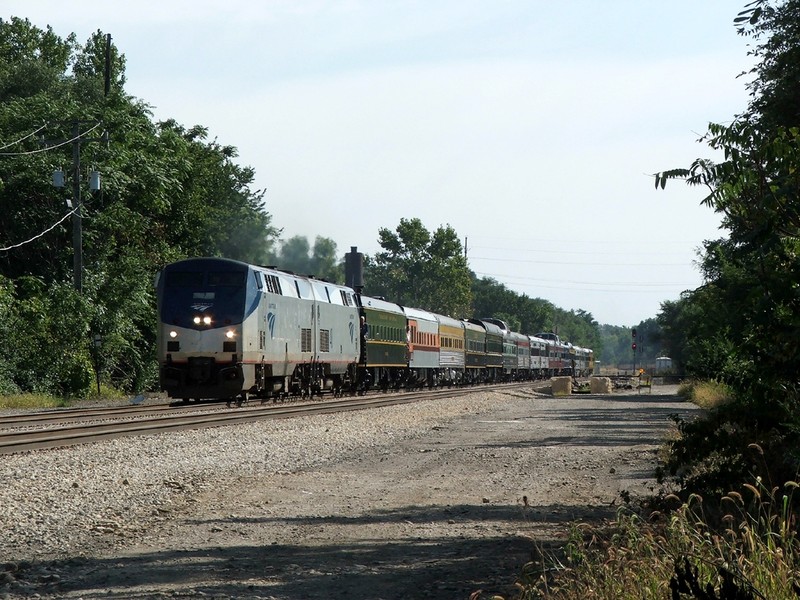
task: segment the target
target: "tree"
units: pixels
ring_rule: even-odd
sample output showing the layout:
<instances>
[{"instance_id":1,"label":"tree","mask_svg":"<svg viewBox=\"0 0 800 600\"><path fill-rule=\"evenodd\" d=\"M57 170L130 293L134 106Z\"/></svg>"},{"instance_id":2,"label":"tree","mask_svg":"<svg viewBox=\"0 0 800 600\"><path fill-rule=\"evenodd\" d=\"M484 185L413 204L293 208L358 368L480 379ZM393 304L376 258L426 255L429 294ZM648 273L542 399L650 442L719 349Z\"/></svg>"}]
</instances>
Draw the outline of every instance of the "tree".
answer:
<instances>
[{"instance_id":1,"label":"tree","mask_svg":"<svg viewBox=\"0 0 800 600\"><path fill-rule=\"evenodd\" d=\"M562 340L584 347L591 348L596 351L598 356L602 356L602 339L599 334L599 326L590 313L581 309L567 311L560 308L554 308L551 325L543 329L547 331L555 331Z\"/></svg>"},{"instance_id":2,"label":"tree","mask_svg":"<svg viewBox=\"0 0 800 600\"><path fill-rule=\"evenodd\" d=\"M520 333L532 334L553 329L552 323L558 309L550 302L541 298L532 298L524 294L518 295L517 307L517 311L520 321Z\"/></svg>"},{"instance_id":3,"label":"tree","mask_svg":"<svg viewBox=\"0 0 800 600\"><path fill-rule=\"evenodd\" d=\"M474 301L474 309L471 316L475 318L492 317L508 320L511 315L519 324L521 330L523 327L522 319L517 316L520 300L519 295L508 287L492 278L477 278L473 279L472 290ZM535 324L529 321L524 324L525 333L533 333L536 328Z\"/></svg>"},{"instance_id":4,"label":"tree","mask_svg":"<svg viewBox=\"0 0 800 600\"><path fill-rule=\"evenodd\" d=\"M342 283L344 279L343 261L337 258L337 246L335 242L328 238L317 236L312 250L307 238L302 236L294 236L281 244L278 252L272 261L279 268L302 274L312 275L317 278L332 282Z\"/></svg>"},{"instance_id":5,"label":"tree","mask_svg":"<svg viewBox=\"0 0 800 600\"><path fill-rule=\"evenodd\" d=\"M513 331L531 335L545 331L557 331L560 337L582 347L591 348L598 355L601 351L602 343L597 324L591 314L583 310L573 311L566 311L541 298L531 298L524 294L519 294L491 278L481 278L473 277L474 310L472 314L474 318L494 317L505 321Z\"/></svg>"},{"instance_id":6,"label":"tree","mask_svg":"<svg viewBox=\"0 0 800 600\"><path fill-rule=\"evenodd\" d=\"M431 234L418 218L403 219L394 231L384 228L379 229L379 243L383 249L370 262L365 274L366 294L383 296L397 303L456 317L470 314L471 298L471 277L458 235L451 226L441 226Z\"/></svg>"},{"instance_id":7,"label":"tree","mask_svg":"<svg viewBox=\"0 0 800 600\"><path fill-rule=\"evenodd\" d=\"M236 149L208 140L205 126L186 128L171 120L155 124L146 104L125 94L125 58L112 43L110 50L112 70L107 94L105 83L106 36L98 30L81 46L72 34L63 41L49 27L44 31L14 16L8 21L0 19L0 132L4 147L0 160L0 262L9 319L18 325L2 343L20 342L2 349L15 355L0 362L0 374L10 388L79 394L94 335L103 336L103 378L125 389L141 389L153 383L156 373L154 350L156 320L153 278L158 269L172 260L197 255L224 256L264 265L277 233L266 207L263 192L251 190L255 171L235 163ZM70 140L75 126L86 138L98 138L107 130L109 143L82 143L80 163L99 167L104 181L101 192L91 193L82 180L85 282L82 296L69 293L72 276L72 234L64 192L50 186L51 171L72 165L72 143L42 147L38 138ZM37 355L55 376L44 377L16 358L22 354L34 361ZM40 325L25 324L25 318L32 318Z\"/></svg>"},{"instance_id":8,"label":"tree","mask_svg":"<svg viewBox=\"0 0 800 600\"><path fill-rule=\"evenodd\" d=\"M275 263L279 268L291 271L297 273L306 274L310 273L310 246L307 238L302 236L295 236L281 243L279 252L276 257Z\"/></svg>"},{"instance_id":9,"label":"tree","mask_svg":"<svg viewBox=\"0 0 800 600\"><path fill-rule=\"evenodd\" d=\"M800 83L800 6L796 1L755 0L747 5L746 9L739 14L735 20L739 34L762 43L749 53L761 59L749 72L756 76L748 85L752 98L748 112L757 117L763 130L796 127L800 121L800 106L797 101Z\"/></svg>"},{"instance_id":10,"label":"tree","mask_svg":"<svg viewBox=\"0 0 800 600\"><path fill-rule=\"evenodd\" d=\"M604 324L599 327L599 332L601 340L601 352L595 352L595 360L601 362L603 366L611 367L629 363L631 360L631 328Z\"/></svg>"},{"instance_id":11,"label":"tree","mask_svg":"<svg viewBox=\"0 0 800 600\"><path fill-rule=\"evenodd\" d=\"M75 34L70 35L65 41L58 37L49 26L44 31L32 26L29 20L12 17L8 22L0 18L0 85L0 101L5 102L21 98L35 97L44 92L53 91L58 92L63 86L63 74L67 71L75 46Z\"/></svg>"},{"instance_id":12,"label":"tree","mask_svg":"<svg viewBox=\"0 0 800 600\"><path fill-rule=\"evenodd\" d=\"M340 283L344 283L344 260L337 257L337 245L332 239L319 236L316 236L310 263L312 273L319 277L328 281Z\"/></svg>"},{"instance_id":13,"label":"tree","mask_svg":"<svg viewBox=\"0 0 800 600\"><path fill-rule=\"evenodd\" d=\"M759 60L752 72L756 77L749 85L752 99L747 110L728 125L711 124L702 140L725 157L721 163L699 158L688 167L656 173L656 187L664 187L669 179L684 179L691 185L705 185L710 192L702 202L721 214L730 238L707 242L701 264L706 284L677 307L684 331L686 364L701 372L712 373L730 385L736 394L734 403L718 411L710 421L685 426L685 438L674 446L673 471L682 469L685 480L726 491L734 478L747 475L745 452L750 443L758 444L777 478L793 478L800 466L800 436L798 364L800 357L800 239L800 112L796 101L800 94L797 59L800 54L800 0L751 2L736 20L740 33L759 42L752 52ZM679 322L675 319L663 318L666 326ZM667 334L676 337L674 329Z\"/></svg>"}]
</instances>

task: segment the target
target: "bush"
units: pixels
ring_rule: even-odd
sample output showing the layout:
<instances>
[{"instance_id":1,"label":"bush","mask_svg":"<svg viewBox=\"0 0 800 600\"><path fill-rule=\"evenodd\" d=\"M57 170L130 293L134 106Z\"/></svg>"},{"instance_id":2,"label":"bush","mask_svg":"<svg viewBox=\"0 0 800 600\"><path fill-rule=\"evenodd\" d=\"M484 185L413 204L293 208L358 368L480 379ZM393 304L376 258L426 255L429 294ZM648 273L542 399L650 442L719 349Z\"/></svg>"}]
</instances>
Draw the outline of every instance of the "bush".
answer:
<instances>
[{"instance_id":1,"label":"bush","mask_svg":"<svg viewBox=\"0 0 800 600\"><path fill-rule=\"evenodd\" d=\"M543 565L531 563L525 567L520 583L520 600L546 599L555 600L581 598L585 600L700 599L729 599L768 598L772 600L796 599L800 593L800 550L793 507L798 484L792 481L781 487L768 488L759 478L745 485L741 493L730 492L707 514L702 497L694 495L670 513L652 513L647 520L626 510L619 511L615 522L599 527L573 525L564 557L550 557L550 564ZM665 501L680 502L674 495Z\"/></svg>"},{"instance_id":2,"label":"bush","mask_svg":"<svg viewBox=\"0 0 800 600\"><path fill-rule=\"evenodd\" d=\"M681 385L679 389L678 394L702 408L707 409L712 409L727 403L731 400L733 393L730 387L723 383L712 380L704 381L692 381Z\"/></svg>"},{"instance_id":3,"label":"bush","mask_svg":"<svg viewBox=\"0 0 800 600\"><path fill-rule=\"evenodd\" d=\"M6 395L0 393L0 408L9 409L35 409L60 407L65 405L64 400L43 394L20 393Z\"/></svg>"},{"instance_id":4,"label":"bush","mask_svg":"<svg viewBox=\"0 0 800 600\"><path fill-rule=\"evenodd\" d=\"M29 392L65 397L84 395L93 379L93 371L88 348L88 316L90 312L90 303L67 284L47 284L38 277L21 277L12 284L4 279L2 308L4 317L0 339L0 356L4 357L0 370L0 381L5 381L1 389L8 393Z\"/></svg>"}]
</instances>

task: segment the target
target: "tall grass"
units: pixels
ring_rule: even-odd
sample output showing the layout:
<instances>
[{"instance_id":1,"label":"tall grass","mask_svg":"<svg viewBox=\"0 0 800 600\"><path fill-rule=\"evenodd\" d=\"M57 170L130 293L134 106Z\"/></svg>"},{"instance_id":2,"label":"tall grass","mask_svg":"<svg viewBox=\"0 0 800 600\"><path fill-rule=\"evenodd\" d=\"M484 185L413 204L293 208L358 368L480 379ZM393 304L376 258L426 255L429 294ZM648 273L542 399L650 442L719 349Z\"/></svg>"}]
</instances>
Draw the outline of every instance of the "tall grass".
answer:
<instances>
[{"instance_id":1,"label":"tall grass","mask_svg":"<svg viewBox=\"0 0 800 600\"><path fill-rule=\"evenodd\" d=\"M706 380L704 381L692 381L687 383L683 383L678 390L678 394L702 408L707 409L711 409L724 404L730 401L732 394L730 388L723 383L712 380Z\"/></svg>"},{"instance_id":2,"label":"tall grass","mask_svg":"<svg viewBox=\"0 0 800 600\"><path fill-rule=\"evenodd\" d=\"M98 393L97 387L92 387L84 398L60 398L48 394L36 393L21 393L0 395L0 409L24 409L33 410L38 409L68 407L82 400L122 400L128 397L127 393L102 382Z\"/></svg>"},{"instance_id":3,"label":"tall grass","mask_svg":"<svg viewBox=\"0 0 800 600\"><path fill-rule=\"evenodd\" d=\"M615 521L600 527L573 525L563 556L550 557L545 569L539 563L526 565L519 582L519 600L562 600L579 598L583 600L704 599L733 600L757 599L784 600L800 598L800 548L798 544L796 519L793 509L796 482L788 482L782 487L768 488L758 479L740 492L732 492L725 496L720 504L708 513L702 499L696 495L670 513L653 513L647 520L629 510L619 512ZM679 502L673 495L665 500Z\"/></svg>"},{"instance_id":4,"label":"tall grass","mask_svg":"<svg viewBox=\"0 0 800 600\"><path fill-rule=\"evenodd\" d=\"M67 399L57 398L48 394L30 393L18 393L20 394L0 395L0 409L34 409L63 407L68 405Z\"/></svg>"}]
</instances>

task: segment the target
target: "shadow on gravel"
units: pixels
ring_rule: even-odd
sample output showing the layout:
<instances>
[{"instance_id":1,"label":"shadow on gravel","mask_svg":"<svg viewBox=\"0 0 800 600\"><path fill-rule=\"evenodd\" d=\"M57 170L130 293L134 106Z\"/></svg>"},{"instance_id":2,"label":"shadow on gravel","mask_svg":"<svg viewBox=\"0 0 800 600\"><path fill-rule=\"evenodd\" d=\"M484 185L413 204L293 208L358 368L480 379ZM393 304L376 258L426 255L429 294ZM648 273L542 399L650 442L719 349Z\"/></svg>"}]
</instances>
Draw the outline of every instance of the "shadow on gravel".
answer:
<instances>
[{"instance_id":1,"label":"shadow on gravel","mask_svg":"<svg viewBox=\"0 0 800 600\"><path fill-rule=\"evenodd\" d=\"M8 598L30 597L99 599L190 598L350 599L355 598L388 599L465 598L477 590L485 590L484 599L496 594L513 597L515 580L522 566L536 556L555 553L563 540L567 522L577 518L595 520L613 515L609 507L582 508L557 506L515 507L462 505L444 508L408 506L396 511L369 513L355 520L332 517L284 519L286 528L362 522L387 523L420 519L420 525L438 519L453 523L453 527L474 526L500 519L517 520L526 533L499 533L493 537L473 537L456 533L451 537L429 537L412 534L391 542L364 539L359 542L332 546L280 545L257 545L215 546L211 536L207 547L142 554L105 560L75 559L31 565L15 574L18 580L14 586L3 586ZM231 518L220 521L193 522L193 526L213 531L221 526L245 530L261 520Z\"/></svg>"},{"instance_id":2,"label":"shadow on gravel","mask_svg":"<svg viewBox=\"0 0 800 600\"><path fill-rule=\"evenodd\" d=\"M383 525L401 523L422 527L429 523L439 522L450 523L454 526L469 524L477 524L518 522L522 528L539 524L561 524L568 523L576 519L594 519L612 516L614 510L604 506L568 506L476 505L463 504L444 506L411 506L400 509L372 511L356 517L350 517L338 515L288 518L284 517L233 517L203 521L186 520L186 525L199 527L226 524L255 524L280 523L290 527L308 526L319 527L330 525Z\"/></svg>"},{"instance_id":3,"label":"shadow on gravel","mask_svg":"<svg viewBox=\"0 0 800 600\"><path fill-rule=\"evenodd\" d=\"M679 410L673 406L660 408L650 406L641 408L631 407L622 410L618 408L600 409L580 409L572 408L535 413L531 418L540 422L573 423L578 425L579 435L557 436L538 438L529 443L519 442L510 447L560 445L585 446L619 446L626 445L635 446L644 443L659 443L663 438L665 426L672 422L672 415L677 415L686 418L696 412L689 409ZM482 447L493 447L492 443Z\"/></svg>"}]
</instances>

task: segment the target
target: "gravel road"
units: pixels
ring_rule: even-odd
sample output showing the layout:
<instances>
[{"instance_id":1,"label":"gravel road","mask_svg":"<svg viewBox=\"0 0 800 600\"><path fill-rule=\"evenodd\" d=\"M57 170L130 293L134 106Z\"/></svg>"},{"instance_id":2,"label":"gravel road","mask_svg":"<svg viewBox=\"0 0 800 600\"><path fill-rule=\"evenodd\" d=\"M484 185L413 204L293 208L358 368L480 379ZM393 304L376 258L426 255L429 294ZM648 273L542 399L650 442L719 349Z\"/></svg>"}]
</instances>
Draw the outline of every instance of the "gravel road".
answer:
<instances>
[{"instance_id":1,"label":"gravel road","mask_svg":"<svg viewBox=\"0 0 800 600\"><path fill-rule=\"evenodd\" d=\"M157 598L368 599L467 598L479 589L481 599L496 593L512 597L519 570L536 553L559 546L571 521L611 518L623 492L640 495L653 490L652 473L658 444L671 427L670 414L688 415L698 409L674 396L674 388L653 388L653 393L555 398L538 394L532 386L509 392L477 392L467 398L431 401L367 411L133 438L4 457L0 472L0 598Z\"/></svg>"}]
</instances>

